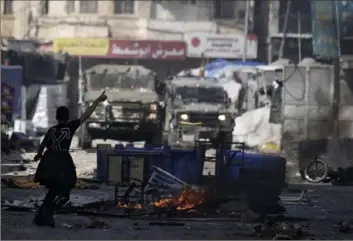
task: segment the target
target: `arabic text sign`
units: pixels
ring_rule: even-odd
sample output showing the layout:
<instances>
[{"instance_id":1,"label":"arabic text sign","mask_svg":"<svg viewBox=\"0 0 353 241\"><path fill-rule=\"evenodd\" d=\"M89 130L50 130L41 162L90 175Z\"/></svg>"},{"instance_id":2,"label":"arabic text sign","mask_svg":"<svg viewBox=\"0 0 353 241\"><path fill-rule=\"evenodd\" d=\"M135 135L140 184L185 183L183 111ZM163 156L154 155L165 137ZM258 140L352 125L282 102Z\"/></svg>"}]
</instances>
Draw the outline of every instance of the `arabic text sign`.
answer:
<instances>
[{"instance_id":1,"label":"arabic text sign","mask_svg":"<svg viewBox=\"0 0 353 241\"><path fill-rule=\"evenodd\" d=\"M339 55L338 46L337 30L336 5L335 1L312 1L312 15L313 37L312 39L313 43L313 55L318 56L329 58L334 58Z\"/></svg>"},{"instance_id":2,"label":"arabic text sign","mask_svg":"<svg viewBox=\"0 0 353 241\"><path fill-rule=\"evenodd\" d=\"M53 51L56 52L66 52L71 55L78 56L105 56L108 54L109 46L109 41L108 39L98 38L67 38L63 39L55 39L53 43Z\"/></svg>"},{"instance_id":3,"label":"arabic text sign","mask_svg":"<svg viewBox=\"0 0 353 241\"><path fill-rule=\"evenodd\" d=\"M223 35L225 34L204 33L194 32L192 33L186 33L184 36L185 41L187 44L187 57L195 57L199 58L203 56L211 58L233 58L235 59L242 58L244 54L244 34L231 34ZM248 36L247 43L247 59L257 59L257 40L256 36Z\"/></svg>"},{"instance_id":4,"label":"arabic text sign","mask_svg":"<svg viewBox=\"0 0 353 241\"><path fill-rule=\"evenodd\" d=\"M180 41L141 41L119 40L111 40L110 43L109 57L115 58L130 59L154 59L177 60L181 60L185 59L186 53L186 46L184 42Z\"/></svg>"}]
</instances>

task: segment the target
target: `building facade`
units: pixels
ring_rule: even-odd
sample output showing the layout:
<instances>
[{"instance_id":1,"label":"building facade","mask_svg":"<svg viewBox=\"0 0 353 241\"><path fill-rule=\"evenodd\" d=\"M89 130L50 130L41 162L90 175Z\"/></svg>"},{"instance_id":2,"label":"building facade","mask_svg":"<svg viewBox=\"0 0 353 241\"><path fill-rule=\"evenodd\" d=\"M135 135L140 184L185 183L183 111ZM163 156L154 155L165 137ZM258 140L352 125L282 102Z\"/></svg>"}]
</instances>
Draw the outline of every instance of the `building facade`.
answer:
<instances>
[{"instance_id":1,"label":"building facade","mask_svg":"<svg viewBox=\"0 0 353 241\"><path fill-rule=\"evenodd\" d=\"M116 54L112 51L114 46L121 45L126 47L126 52L136 51L143 52L139 49L130 49L141 43L133 41L161 41L154 43L164 49L163 42L174 41L182 41L186 43L185 56L195 59L208 58L223 58L240 59L245 55L243 51L245 40L248 45L246 56L249 59L257 59L257 40L255 36L245 37L245 7L253 8L253 1L203 0L168 1L158 0L72 0L34 0L28 1L22 0L2 0L1 25L3 38L25 39L46 41L54 44L40 44L46 50L59 50L52 47L60 45L65 47L60 50L71 54L81 52L80 57L84 56L86 52L94 53L94 58L120 59L123 63L125 59L131 60L131 54ZM248 32L253 33L253 11L250 10L248 25ZM148 59L139 55L135 55L135 59ZM199 60L190 66L190 68L200 64ZM115 43L108 43L108 40ZM170 42L165 44L170 46ZM146 56L154 56L150 54Z\"/></svg>"},{"instance_id":2,"label":"building facade","mask_svg":"<svg viewBox=\"0 0 353 241\"><path fill-rule=\"evenodd\" d=\"M183 40L183 32L190 32L194 31L220 33L237 33L244 29L245 1L212 1L204 0L194 1L190 0L180 1L165 1L107 0L103 1L87 0L41 0L23 1L5 0L1 2L2 6L1 21L3 37L13 37L17 39L29 38L42 39L90 37L133 39ZM251 17L250 26L252 21Z\"/></svg>"},{"instance_id":3,"label":"building facade","mask_svg":"<svg viewBox=\"0 0 353 241\"><path fill-rule=\"evenodd\" d=\"M267 58L268 62L272 62L281 57L287 58L297 63L301 61L303 58L312 56L312 35L311 0L274 0L272 1L268 1L267 11L268 15L267 28L267 54L268 54Z\"/></svg>"}]
</instances>

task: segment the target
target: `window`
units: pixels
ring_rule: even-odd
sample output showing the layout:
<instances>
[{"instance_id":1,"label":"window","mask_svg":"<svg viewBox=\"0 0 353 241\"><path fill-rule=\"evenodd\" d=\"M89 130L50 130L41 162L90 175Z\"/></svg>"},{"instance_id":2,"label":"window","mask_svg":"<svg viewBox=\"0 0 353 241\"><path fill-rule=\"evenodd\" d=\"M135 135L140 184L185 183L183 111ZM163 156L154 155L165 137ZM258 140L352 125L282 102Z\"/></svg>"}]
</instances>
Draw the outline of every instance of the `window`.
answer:
<instances>
[{"instance_id":1,"label":"window","mask_svg":"<svg viewBox=\"0 0 353 241\"><path fill-rule=\"evenodd\" d=\"M80 13L97 13L98 11L98 2L95 0L80 0Z\"/></svg>"},{"instance_id":2,"label":"window","mask_svg":"<svg viewBox=\"0 0 353 241\"><path fill-rule=\"evenodd\" d=\"M134 14L135 10L135 1L133 0L114 0L114 13L117 14Z\"/></svg>"},{"instance_id":3,"label":"window","mask_svg":"<svg viewBox=\"0 0 353 241\"><path fill-rule=\"evenodd\" d=\"M4 0L3 3L4 4L3 7L3 14L12 14L13 12L13 0Z\"/></svg>"},{"instance_id":4,"label":"window","mask_svg":"<svg viewBox=\"0 0 353 241\"><path fill-rule=\"evenodd\" d=\"M213 1L214 9L214 14L215 18L226 19L234 19L235 17L235 1L233 0L215 0Z\"/></svg>"},{"instance_id":5,"label":"window","mask_svg":"<svg viewBox=\"0 0 353 241\"><path fill-rule=\"evenodd\" d=\"M69 13L74 13L75 11L75 0L67 0L66 3L66 7L65 5L66 9L66 13L71 14Z\"/></svg>"},{"instance_id":6,"label":"window","mask_svg":"<svg viewBox=\"0 0 353 241\"><path fill-rule=\"evenodd\" d=\"M41 9L40 11L42 15L45 15L49 13L49 0L42 0L41 3Z\"/></svg>"}]
</instances>

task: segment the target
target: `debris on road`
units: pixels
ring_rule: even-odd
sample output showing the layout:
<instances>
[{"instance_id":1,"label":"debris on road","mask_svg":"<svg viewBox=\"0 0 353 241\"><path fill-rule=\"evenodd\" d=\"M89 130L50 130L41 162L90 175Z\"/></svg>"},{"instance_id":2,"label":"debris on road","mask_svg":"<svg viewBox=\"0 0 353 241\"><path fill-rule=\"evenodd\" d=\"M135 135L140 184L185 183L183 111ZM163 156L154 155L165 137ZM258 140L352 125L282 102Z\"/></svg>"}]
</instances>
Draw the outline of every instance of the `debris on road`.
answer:
<instances>
[{"instance_id":1,"label":"debris on road","mask_svg":"<svg viewBox=\"0 0 353 241\"><path fill-rule=\"evenodd\" d=\"M340 223L333 225L333 227L338 229L339 232L344 233L349 233L353 231L353 225L351 223L347 222L340 222Z\"/></svg>"},{"instance_id":2,"label":"debris on road","mask_svg":"<svg viewBox=\"0 0 353 241\"><path fill-rule=\"evenodd\" d=\"M33 176L14 176L16 177L6 178L2 178L2 183L6 186L11 188L30 189L38 188L43 187L38 183L33 182ZM88 183L84 181L80 180L78 180L76 184L76 189L98 189L100 185Z\"/></svg>"},{"instance_id":3,"label":"debris on road","mask_svg":"<svg viewBox=\"0 0 353 241\"><path fill-rule=\"evenodd\" d=\"M108 229L110 226L105 222L101 220L97 219L93 217L90 217L89 221L87 223L81 224L68 224L66 223L62 224L63 227L69 229L79 229L83 228L92 229Z\"/></svg>"},{"instance_id":4,"label":"debris on road","mask_svg":"<svg viewBox=\"0 0 353 241\"><path fill-rule=\"evenodd\" d=\"M185 224L184 223L172 222L149 222L148 225L151 226L175 226L173 227L180 226L185 226Z\"/></svg>"},{"instance_id":5,"label":"debris on road","mask_svg":"<svg viewBox=\"0 0 353 241\"><path fill-rule=\"evenodd\" d=\"M275 240L293 240L293 238L288 235L284 235L278 234L272 239Z\"/></svg>"},{"instance_id":6,"label":"debris on road","mask_svg":"<svg viewBox=\"0 0 353 241\"><path fill-rule=\"evenodd\" d=\"M254 231L257 236L263 238L271 238L274 240L294 240L307 239L311 237L311 235L305 230L304 229L302 225L295 224L291 224L284 222L277 222L279 223L271 222L264 222L260 224L254 226Z\"/></svg>"},{"instance_id":7,"label":"debris on road","mask_svg":"<svg viewBox=\"0 0 353 241\"><path fill-rule=\"evenodd\" d=\"M86 229L87 228L94 229L105 229L109 228L109 225L105 222L99 219L93 218L94 217L90 218L90 219L89 223L85 224Z\"/></svg>"},{"instance_id":8,"label":"debris on road","mask_svg":"<svg viewBox=\"0 0 353 241\"><path fill-rule=\"evenodd\" d=\"M145 230L149 229L149 226L147 224L135 222L135 223L132 224L131 228L133 228L135 230Z\"/></svg>"},{"instance_id":9,"label":"debris on road","mask_svg":"<svg viewBox=\"0 0 353 241\"><path fill-rule=\"evenodd\" d=\"M102 193L104 195L97 195L97 197L85 196L84 195L72 194L70 197L70 202L69 207L78 207L83 208L89 206L94 206L95 204L100 205L105 202L109 202L109 196ZM8 207L29 208L34 208L32 209L39 207L42 203L44 199L45 195L42 195L38 197L29 196L23 200L12 200L10 201L6 200L1 204Z\"/></svg>"}]
</instances>

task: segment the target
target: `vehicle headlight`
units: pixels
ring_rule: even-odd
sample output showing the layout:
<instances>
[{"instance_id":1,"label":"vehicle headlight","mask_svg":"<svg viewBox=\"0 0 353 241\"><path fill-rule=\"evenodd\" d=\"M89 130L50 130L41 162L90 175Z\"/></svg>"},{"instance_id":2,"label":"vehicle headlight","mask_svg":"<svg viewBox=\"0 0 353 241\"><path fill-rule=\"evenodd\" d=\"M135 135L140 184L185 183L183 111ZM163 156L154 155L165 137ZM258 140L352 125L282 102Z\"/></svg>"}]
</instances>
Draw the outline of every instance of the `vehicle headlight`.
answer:
<instances>
[{"instance_id":1,"label":"vehicle headlight","mask_svg":"<svg viewBox=\"0 0 353 241\"><path fill-rule=\"evenodd\" d=\"M218 118L220 121L225 121L226 120L226 116L223 114L221 115L219 115Z\"/></svg>"},{"instance_id":2,"label":"vehicle headlight","mask_svg":"<svg viewBox=\"0 0 353 241\"><path fill-rule=\"evenodd\" d=\"M187 114L183 114L179 117L183 120L188 120L188 118L189 118Z\"/></svg>"},{"instance_id":3,"label":"vehicle headlight","mask_svg":"<svg viewBox=\"0 0 353 241\"><path fill-rule=\"evenodd\" d=\"M151 112L152 111L156 111L157 109L157 104L151 104L150 107Z\"/></svg>"},{"instance_id":4,"label":"vehicle headlight","mask_svg":"<svg viewBox=\"0 0 353 241\"><path fill-rule=\"evenodd\" d=\"M150 113L152 114L149 114L148 119L151 120L155 120L157 117L158 116L154 113Z\"/></svg>"}]
</instances>

